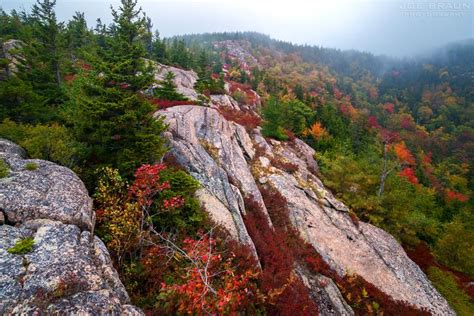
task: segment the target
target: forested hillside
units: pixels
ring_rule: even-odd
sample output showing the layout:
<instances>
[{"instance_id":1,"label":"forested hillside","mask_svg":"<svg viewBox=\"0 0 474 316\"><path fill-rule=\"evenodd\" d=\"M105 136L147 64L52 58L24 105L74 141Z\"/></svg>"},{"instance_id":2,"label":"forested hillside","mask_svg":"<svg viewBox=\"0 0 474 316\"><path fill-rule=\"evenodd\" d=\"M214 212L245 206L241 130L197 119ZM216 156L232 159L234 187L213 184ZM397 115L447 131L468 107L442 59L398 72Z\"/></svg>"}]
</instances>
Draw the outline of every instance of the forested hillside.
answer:
<instances>
[{"instance_id":1,"label":"forested hillside","mask_svg":"<svg viewBox=\"0 0 474 316\"><path fill-rule=\"evenodd\" d=\"M148 313L235 314L289 314L296 308L309 315L318 310L318 299L292 271L296 267L331 278L355 314L425 314L427 310L393 298L356 274L340 276L326 257L320 255L293 225L281 194L259 185L260 204L251 196L241 196L247 213L241 215L255 247L229 238L230 233L205 211L196 192L201 192L202 183L187 169L170 152L165 109L181 106L216 108L225 122L234 122L252 137L256 157L245 157L249 165L265 158L265 150L254 142L260 132L273 147L296 148L300 139L313 148L317 165L305 168L310 177L318 177L345 206L354 226L363 221L391 233L460 316L474 313L474 198L474 42L470 40L449 45L426 56L401 60L367 53L285 43L258 33L217 33L163 38L134 0L122 0L119 8L112 9L113 22L107 26L98 19L95 26L87 25L85 16L78 11L67 23L57 20L54 0L39 0L29 11L0 12L0 135L24 147L30 157L49 160L72 169L84 181L93 199L97 220L96 233L104 241L133 303ZM286 174L295 174L302 168L294 160L276 158L268 162ZM200 144L215 161L221 149L202 139ZM0 178L8 177L8 167L0 158ZM241 179L227 179L234 188ZM231 107L213 106L227 101Z\"/></svg>"}]
</instances>

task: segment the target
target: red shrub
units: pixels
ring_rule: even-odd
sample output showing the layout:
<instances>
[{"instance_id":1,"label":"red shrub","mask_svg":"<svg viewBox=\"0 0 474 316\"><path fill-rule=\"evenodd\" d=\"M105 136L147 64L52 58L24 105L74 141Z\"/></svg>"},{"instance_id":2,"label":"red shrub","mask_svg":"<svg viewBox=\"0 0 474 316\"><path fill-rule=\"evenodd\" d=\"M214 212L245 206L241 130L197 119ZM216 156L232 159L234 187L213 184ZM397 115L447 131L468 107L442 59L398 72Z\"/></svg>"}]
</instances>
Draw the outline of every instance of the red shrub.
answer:
<instances>
[{"instance_id":1,"label":"red shrub","mask_svg":"<svg viewBox=\"0 0 474 316\"><path fill-rule=\"evenodd\" d=\"M374 116L369 116L368 121L368 127L370 128L374 128L378 129L381 128L381 127L378 122L376 117Z\"/></svg>"},{"instance_id":2,"label":"red shrub","mask_svg":"<svg viewBox=\"0 0 474 316\"><path fill-rule=\"evenodd\" d=\"M403 177L411 183L415 185L416 184L418 184L418 179L415 174L415 170L414 172L413 168L404 168L400 173L399 171L399 176Z\"/></svg>"},{"instance_id":3,"label":"red shrub","mask_svg":"<svg viewBox=\"0 0 474 316\"><path fill-rule=\"evenodd\" d=\"M258 102L258 95L252 90L250 85L246 84L239 83L234 81L228 81L229 85L229 89L232 96L236 91L240 91L246 94L246 100L248 104L257 104Z\"/></svg>"},{"instance_id":4,"label":"red shrub","mask_svg":"<svg viewBox=\"0 0 474 316\"><path fill-rule=\"evenodd\" d=\"M332 279L337 285L347 301L358 315L377 314L381 313L389 315L430 315L427 311L418 309L409 305L405 302L393 300L392 298L359 276L347 275L342 278L333 270L330 267L312 245L303 240L290 221L286 200L280 193L274 190L261 187L259 188L268 211L274 225L275 239L268 241L270 243L278 239L278 243L284 243L284 246L286 258L307 267L310 271L324 275Z\"/></svg>"},{"instance_id":5,"label":"red shrub","mask_svg":"<svg viewBox=\"0 0 474 316\"><path fill-rule=\"evenodd\" d=\"M383 105L385 106L383 106L385 111L391 114L395 113L394 112L394 107L396 106L392 103L388 102Z\"/></svg>"},{"instance_id":6,"label":"red shrub","mask_svg":"<svg viewBox=\"0 0 474 316\"><path fill-rule=\"evenodd\" d=\"M467 202L469 199L469 197L461 193L450 190L447 190L446 193L446 200L449 202L455 201L462 202Z\"/></svg>"},{"instance_id":7,"label":"red shrub","mask_svg":"<svg viewBox=\"0 0 474 316\"><path fill-rule=\"evenodd\" d=\"M234 122L245 127L248 132L259 126L263 120L258 116L250 112L243 111L234 109L229 107L221 107L217 109L220 113L226 120Z\"/></svg>"},{"instance_id":8,"label":"red shrub","mask_svg":"<svg viewBox=\"0 0 474 316\"><path fill-rule=\"evenodd\" d=\"M253 198L245 198L245 202L247 213L244 220L249 233L256 247L262 268L262 273L260 277L261 288L268 297L266 309L269 315L293 315L296 310L300 311L300 315L314 315L318 313L317 305L311 300L308 289L303 285L301 280L294 276L293 270L295 261L290 250L285 243L284 233L280 230L271 228L259 204L254 201Z\"/></svg>"},{"instance_id":9,"label":"red shrub","mask_svg":"<svg viewBox=\"0 0 474 316\"><path fill-rule=\"evenodd\" d=\"M474 299L474 287L471 285L474 281L472 278L467 275L457 271L455 271L437 262L427 244L421 242L414 247L404 247L408 257L412 260L426 273L430 267L436 267L444 271L450 272L454 275L457 282L460 287L469 295Z\"/></svg>"}]
</instances>

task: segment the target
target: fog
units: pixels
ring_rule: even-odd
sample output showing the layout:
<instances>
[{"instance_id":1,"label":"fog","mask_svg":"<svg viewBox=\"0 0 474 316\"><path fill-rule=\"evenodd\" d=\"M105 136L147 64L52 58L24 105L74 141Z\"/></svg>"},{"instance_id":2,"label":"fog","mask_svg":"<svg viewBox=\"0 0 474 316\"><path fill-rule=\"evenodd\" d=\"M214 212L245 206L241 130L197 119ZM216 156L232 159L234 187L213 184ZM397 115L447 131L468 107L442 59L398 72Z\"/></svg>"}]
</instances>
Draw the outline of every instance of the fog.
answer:
<instances>
[{"instance_id":1,"label":"fog","mask_svg":"<svg viewBox=\"0 0 474 316\"><path fill-rule=\"evenodd\" d=\"M371 1L355 0L310 1L296 0L287 1L279 0L176 0L139 0L139 4L152 19L155 26L164 37L183 34L209 32L234 31L255 31L267 34L274 38L301 44L307 44L346 49L355 49L374 53L400 57L423 53L448 43L473 37L474 30L473 19L473 0L444 0L440 1L428 0L375 0ZM110 5L118 6L119 0L57 0L56 10L59 20L67 20L77 11L85 12L90 27L94 27L97 17L107 23L111 22ZM0 7L7 11L14 9L26 9L28 12L35 0L0 0Z\"/></svg>"}]
</instances>

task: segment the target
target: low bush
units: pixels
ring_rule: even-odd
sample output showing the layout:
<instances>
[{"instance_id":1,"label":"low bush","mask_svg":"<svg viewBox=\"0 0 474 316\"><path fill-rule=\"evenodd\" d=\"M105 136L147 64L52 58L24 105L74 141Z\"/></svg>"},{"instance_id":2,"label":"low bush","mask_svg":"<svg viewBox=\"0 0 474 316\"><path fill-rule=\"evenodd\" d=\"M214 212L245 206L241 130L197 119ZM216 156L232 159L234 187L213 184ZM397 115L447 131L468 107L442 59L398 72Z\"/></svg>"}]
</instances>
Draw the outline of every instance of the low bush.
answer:
<instances>
[{"instance_id":1,"label":"low bush","mask_svg":"<svg viewBox=\"0 0 474 316\"><path fill-rule=\"evenodd\" d=\"M289 217L289 212L286 199L277 191L273 189L262 186L259 188L273 224L275 233L278 238L283 241L285 248L286 256L292 258L293 264L297 263L308 268L311 272L324 275L332 279L336 283L345 299L351 306L357 315L371 315L376 314L399 315L429 315L430 313L424 310L417 309L406 302L394 300L389 296L361 277L356 275L347 275L340 277L324 260L311 244L302 239L299 233L292 224Z\"/></svg>"},{"instance_id":2,"label":"low bush","mask_svg":"<svg viewBox=\"0 0 474 316\"><path fill-rule=\"evenodd\" d=\"M0 179L8 177L9 173L9 168L7 164L1 159L0 160Z\"/></svg>"},{"instance_id":3,"label":"low bush","mask_svg":"<svg viewBox=\"0 0 474 316\"><path fill-rule=\"evenodd\" d=\"M164 109L176 106L183 105L196 105L196 103L195 101L183 100L180 101L176 100L171 100L155 99L151 99L150 102L158 107L158 109Z\"/></svg>"},{"instance_id":4,"label":"low bush","mask_svg":"<svg viewBox=\"0 0 474 316\"><path fill-rule=\"evenodd\" d=\"M235 109L228 107L220 107L218 110L221 115L228 121L232 121L240 125L244 126L247 131L250 131L261 125L262 121L260 117L250 112Z\"/></svg>"},{"instance_id":5,"label":"low bush","mask_svg":"<svg viewBox=\"0 0 474 316\"><path fill-rule=\"evenodd\" d=\"M30 157L37 159L49 160L70 168L76 167L84 153L84 147L75 140L67 128L56 123L45 125L40 124L36 125L31 125L19 124L7 119L0 124L0 136L8 139L18 144L26 150Z\"/></svg>"},{"instance_id":6,"label":"low bush","mask_svg":"<svg viewBox=\"0 0 474 316\"><path fill-rule=\"evenodd\" d=\"M32 162L29 163L28 162L25 166L25 169L31 171L37 170L38 169L38 165L36 163Z\"/></svg>"},{"instance_id":7,"label":"low bush","mask_svg":"<svg viewBox=\"0 0 474 316\"><path fill-rule=\"evenodd\" d=\"M28 238L19 239L15 244L15 245L7 250L9 253L19 255L23 255L28 253L32 251L34 244L34 238L32 237L26 237Z\"/></svg>"}]
</instances>

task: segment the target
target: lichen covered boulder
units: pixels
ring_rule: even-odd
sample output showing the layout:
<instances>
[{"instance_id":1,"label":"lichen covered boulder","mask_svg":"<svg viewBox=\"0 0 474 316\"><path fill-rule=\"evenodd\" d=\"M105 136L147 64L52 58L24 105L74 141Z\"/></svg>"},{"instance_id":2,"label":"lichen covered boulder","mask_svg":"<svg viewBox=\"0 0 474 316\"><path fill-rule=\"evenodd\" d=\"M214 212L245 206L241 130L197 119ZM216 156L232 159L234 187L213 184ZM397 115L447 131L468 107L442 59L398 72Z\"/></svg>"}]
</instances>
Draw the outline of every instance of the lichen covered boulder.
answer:
<instances>
[{"instance_id":1,"label":"lichen covered boulder","mask_svg":"<svg viewBox=\"0 0 474 316\"><path fill-rule=\"evenodd\" d=\"M10 169L7 177L0 179L0 210L5 219L0 226L0 314L79 314L86 315L117 314L139 315L143 312L130 304L129 297L112 264L108 251L100 239L91 235L94 219L91 200L82 182L71 170L46 161L25 159L25 153L19 146L0 138L0 157Z\"/></svg>"}]
</instances>

